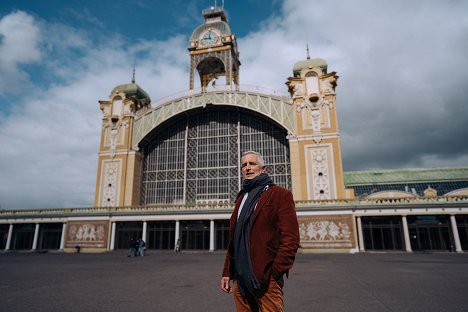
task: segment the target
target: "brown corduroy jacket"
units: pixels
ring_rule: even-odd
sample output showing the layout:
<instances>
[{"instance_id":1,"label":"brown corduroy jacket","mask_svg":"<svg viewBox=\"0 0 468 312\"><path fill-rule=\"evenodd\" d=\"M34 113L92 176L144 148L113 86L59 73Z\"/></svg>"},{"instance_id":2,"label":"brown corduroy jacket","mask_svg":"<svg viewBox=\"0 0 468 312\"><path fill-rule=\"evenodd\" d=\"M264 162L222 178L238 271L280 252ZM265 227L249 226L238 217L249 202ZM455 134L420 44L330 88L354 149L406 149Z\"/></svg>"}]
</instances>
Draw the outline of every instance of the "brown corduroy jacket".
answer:
<instances>
[{"instance_id":1,"label":"brown corduroy jacket","mask_svg":"<svg viewBox=\"0 0 468 312\"><path fill-rule=\"evenodd\" d=\"M292 193L286 189L278 186L272 186L263 192L252 216L253 219L250 236L250 254L254 275L262 286L268 285L271 276L279 281L284 274L287 274L293 265L296 253L299 246L299 228ZM222 276L227 277L234 278L235 270L233 247L233 241L239 207L243 196L240 196L236 202L235 208L230 219L230 225L229 244L227 252Z\"/></svg>"}]
</instances>

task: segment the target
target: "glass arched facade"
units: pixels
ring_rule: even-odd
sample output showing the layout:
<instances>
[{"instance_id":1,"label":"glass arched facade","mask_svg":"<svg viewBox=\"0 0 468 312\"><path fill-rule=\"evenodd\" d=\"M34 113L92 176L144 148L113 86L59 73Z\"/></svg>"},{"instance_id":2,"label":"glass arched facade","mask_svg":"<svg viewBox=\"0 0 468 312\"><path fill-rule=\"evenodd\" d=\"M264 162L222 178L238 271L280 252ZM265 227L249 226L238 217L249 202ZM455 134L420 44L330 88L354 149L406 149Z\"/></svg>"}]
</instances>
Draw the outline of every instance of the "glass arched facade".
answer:
<instances>
[{"instance_id":1,"label":"glass arched facade","mask_svg":"<svg viewBox=\"0 0 468 312\"><path fill-rule=\"evenodd\" d=\"M186 112L175 117L154 130L145 140L145 144L140 147L144 154L141 190L141 205L174 204L191 204L215 202L233 202L241 186L240 158L243 152L250 150L254 150L263 154L270 175L277 185L291 189L289 144L287 138L287 131L272 121L258 114L244 109L218 106L207 108Z\"/></svg>"}]
</instances>

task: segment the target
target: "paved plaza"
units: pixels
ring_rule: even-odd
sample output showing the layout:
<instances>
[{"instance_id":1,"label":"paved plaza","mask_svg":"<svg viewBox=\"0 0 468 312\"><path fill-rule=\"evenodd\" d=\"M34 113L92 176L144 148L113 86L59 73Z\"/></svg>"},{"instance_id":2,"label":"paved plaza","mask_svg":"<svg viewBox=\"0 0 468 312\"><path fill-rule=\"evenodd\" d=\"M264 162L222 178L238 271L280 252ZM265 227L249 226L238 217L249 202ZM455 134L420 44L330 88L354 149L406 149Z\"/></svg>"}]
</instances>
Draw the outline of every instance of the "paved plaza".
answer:
<instances>
[{"instance_id":1,"label":"paved plaza","mask_svg":"<svg viewBox=\"0 0 468 312\"><path fill-rule=\"evenodd\" d=\"M0 253L0 311L127 311L234 311L231 295L224 294L219 287L220 274L225 253L186 252L179 256L169 252L149 251L146 257L128 258L123 251L100 254L26 253ZM285 286L285 311L468 311L468 254L440 253L365 253L361 254L299 254Z\"/></svg>"}]
</instances>

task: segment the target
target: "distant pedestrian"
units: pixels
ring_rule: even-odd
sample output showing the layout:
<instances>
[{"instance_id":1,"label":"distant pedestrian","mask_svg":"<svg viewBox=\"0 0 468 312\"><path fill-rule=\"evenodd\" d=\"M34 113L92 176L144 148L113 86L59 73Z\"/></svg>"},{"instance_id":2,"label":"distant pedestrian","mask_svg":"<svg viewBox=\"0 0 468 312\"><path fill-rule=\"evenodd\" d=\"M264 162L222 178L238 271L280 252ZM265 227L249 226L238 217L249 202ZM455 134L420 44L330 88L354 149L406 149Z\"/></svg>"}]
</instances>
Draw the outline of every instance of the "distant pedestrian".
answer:
<instances>
[{"instance_id":1,"label":"distant pedestrian","mask_svg":"<svg viewBox=\"0 0 468 312\"><path fill-rule=\"evenodd\" d=\"M144 252L146 244L145 243L143 239L139 239L138 242L138 251L137 255L140 256L144 256Z\"/></svg>"},{"instance_id":2,"label":"distant pedestrian","mask_svg":"<svg viewBox=\"0 0 468 312\"><path fill-rule=\"evenodd\" d=\"M132 238L131 238L128 251L128 257L135 256L136 256L137 249L136 248L136 241Z\"/></svg>"},{"instance_id":3,"label":"distant pedestrian","mask_svg":"<svg viewBox=\"0 0 468 312\"><path fill-rule=\"evenodd\" d=\"M180 254L181 252L181 241L179 238L176 243L175 248L174 250L176 254Z\"/></svg>"}]
</instances>

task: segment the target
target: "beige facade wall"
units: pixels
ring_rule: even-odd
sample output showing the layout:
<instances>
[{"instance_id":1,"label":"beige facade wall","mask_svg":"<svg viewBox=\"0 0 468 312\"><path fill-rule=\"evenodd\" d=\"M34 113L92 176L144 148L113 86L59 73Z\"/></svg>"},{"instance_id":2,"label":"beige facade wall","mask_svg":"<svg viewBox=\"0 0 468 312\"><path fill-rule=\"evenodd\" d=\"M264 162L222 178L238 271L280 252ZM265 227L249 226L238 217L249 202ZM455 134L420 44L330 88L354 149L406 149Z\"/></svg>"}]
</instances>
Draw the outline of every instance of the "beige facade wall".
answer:
<instances>
[{"instance_id":1,"label":"beige facade wall","mask_svg":"<svg viewBox=\"0 0 468 312\"><path fill-rule=\"evenodd\" d=\"M290 152L291 172L292 192L295 200L305 200L307 196L304 195L303 182L303 176L304 172L301 157L300 149L299 145L297 141L290 141Z\"/></svg>"},{"instance_id":2,"label":"beige facade wall","mask_svg":"<svg viewBox=\"0 0 468 312\"><path fill-rule=\"evenodd\" d=\"M125 188L124 201L123 206L134 206L139 205L141 180L141 155L136 152L131 152L128 156L128 164L126 168L126 181L124 187Z\"/></svg>"}]
</instances>

